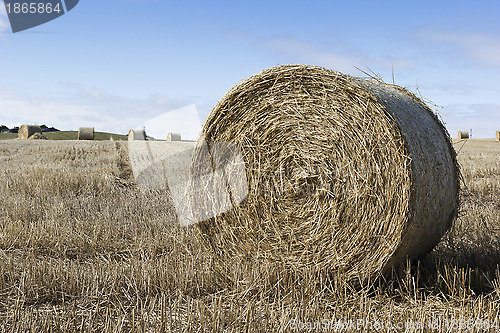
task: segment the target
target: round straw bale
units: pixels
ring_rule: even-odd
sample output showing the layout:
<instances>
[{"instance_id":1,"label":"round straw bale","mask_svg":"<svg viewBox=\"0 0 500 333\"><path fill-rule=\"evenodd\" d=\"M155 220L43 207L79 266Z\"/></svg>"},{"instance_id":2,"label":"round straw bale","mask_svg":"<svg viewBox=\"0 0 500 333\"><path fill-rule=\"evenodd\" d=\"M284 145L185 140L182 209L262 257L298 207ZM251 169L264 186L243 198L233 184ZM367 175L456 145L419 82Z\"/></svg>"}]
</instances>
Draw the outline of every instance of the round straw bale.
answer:
<instances>
[{"instance_id":1,"label":"round straw bale","mask_svg":"<svg viewBox=\"0 0 500 333\"><path fill-rule=\"evenodd\" d=\"M39 133L35 133L28 138L30 140L47 140L47 139L43 134Z\"/></svg>"},{"instance_id":2,"label":"round straw bale","mask_svg":"<svg viewBox=\"0 0 500 333\"><path fill-rule=\"evenodd\" d=\"M78 140L94 140L94 128L92 127L80 127L78 133Z\"/></svg>"},{"instance_id":3,"label":"round straw bale","mask_svg":"<svg viewBox=\"0 0 500 333\"><path fill-rule=\"evenodd\" d=\"M458 134L458 139L469 139L469 132L467 131L459 131Z\"/></svg>"},{"instance_id":4,"label":"round straw bale","mask_svg":"<svg viewBox=\"0 0 500 333\"><path fill-rule=\"evenodd\" d=\"M138 140L142 141L146 140L146 135L145 130L134 130L130 129L128 135L128 141L134 141Z\"/></svg>"},{"instance_id":5,"label":"round straw bale","mask_svg":"<svg viewBox=\"0 0 500 333\"><path fill-rule=\"evenodd\" d=\"M279 262L292 269L305 268L342 272L349 278L370 277L388 272L407 258L419 258L430 251L449 228L457 213L459 188L458 165L448 132L428 106L413 94L401 87L349 76L329 69L305 65L287 65L264 70L233 87L213 108L204 125L196 149L192 166L193 179L207 173L199 169L207 163L200 148L206 143L226 142L239 145L245 166L247 194L245 199L225 212L196 224L206 244L224 259L241 258ZM194 211L201 209L193 200L190 207ZM216 157L211 153L212 166Z\"/></svg>"},{"instance_id":6,"label":"round straw bale","mask_svg":"<svg viewBox=\"0 0 500 333\"><path fill-rule=\"evenodd\" d=\"M167 139L165 140L170 141L181 141L181 134L175 133L168 133L167 135Z\"/></svg>"},{"instance_id":7,"label":"round straw bale","mask_svg":"<svg viewBox=\"0 0 500 333\"><path fill-rule=\"evenodd\" d=\"M27 139L36 133L42 134L42 130L40 126L36 125L30 125L24 124L19 128L18 133L18 138L21 139Z\"/></svg>"},{"instance_id":8,"label":"round straw bale","mask_svg":"<svg viewBox=\"0 0 500 333\"><path fill-rule=\"evenodd\" d=\"M497 130L496 133L496 141L500 141L500 131Z\"/></svg>"}]
</instances>

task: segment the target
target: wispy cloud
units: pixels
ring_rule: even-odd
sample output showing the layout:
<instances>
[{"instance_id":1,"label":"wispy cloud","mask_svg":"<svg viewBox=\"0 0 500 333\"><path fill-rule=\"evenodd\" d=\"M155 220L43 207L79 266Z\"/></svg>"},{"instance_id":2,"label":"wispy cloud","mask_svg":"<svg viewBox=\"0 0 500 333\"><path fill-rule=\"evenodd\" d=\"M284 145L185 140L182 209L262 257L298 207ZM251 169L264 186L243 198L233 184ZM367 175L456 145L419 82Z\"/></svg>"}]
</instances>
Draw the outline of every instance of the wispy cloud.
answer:
<instances>
[{"instance_id":1,"label":"wispy cloud","mask_svg":"<svg viewBox=\"0 0 500 333\"><path fill-rule=\"evenodd\" d=\"M482 65L491 66L500 66L500 37L478 33L462 33L439 30L431 27L427 27L421 30L416 34L421 38L430 41L442 43L446 43L462 53L470 59Z\"/></svg>"},{"instance_id":2,"label":"wispy cloud","mask_svg":"<svg viewBox=\"0 0 500 333\"><path fill-rule=\"evenodd\" d=\"M413 67L414 63L408 59L390 57L382 58L376 58L367 55L354 45L340 41L333 41L321 43L313 43L294 37L286 36L288 37L276 37L264 39L258 43L277 53L284 59L290 59L296 62L316 64L348 73L354 73L359 74L353 66L360 66L364 67L364 65L378 69L389 69L393 66L400 68L406 68Z\"/></svg>"},{"instance_id":3,"label":"wispy cloud","mask_svg":"<svg viewBox=\"0 0 500 333\"><path fill-rule=\"evenodd\" d=\"M495 131L499 129L497 124L500 124L500 105L496 104L480 104L460 105L456 104L454 105L448 105L444 107L444 111L449 115L443 119L445 120L447 128L453 137L460 130L468 130L472 129L475 138L493 138L495 135Z\"/></svg>"},{"instance_id":4,"label":"wispy cloud","mask_svg":"<svg viewBox=\"0 0 500 333\"><path fill-rule=\"evenodd\" d=\"M71 103L67 103L44 98L38 98L9 90L2 90L0 92L0 105L1 113L0 122L9 126L18 125L24 123L44 123L48 125L59 127L62 129L73 129L88 123L91 118L94 118L95 123L102 124L108 121L107 117L100 113L98 109L86 105Z\"/></svg>"},{"instance_id":5,"label":"wispy cloud","mask_svg":"<svg viewBox=\"0 0 500 333\"><path fill-rule=\"evenodd\" d=\"M108 131L116 133L127 133L129 129L135 128L140 124L154 117L169 111L191 104L196 101L190 100L170 99L158 93L150 95L147 99L134 99L113 95L103 90L95 88L88 88L77 83L65 82L61 85L67 89L64 93L59 92L55 97L39 97L7 89L0 88L0 123L9 126L13 126L25 123L32 123L45 124L66 130L73 130L83 126L91 126L100 131Z\"/></svg>"}]
</instances>

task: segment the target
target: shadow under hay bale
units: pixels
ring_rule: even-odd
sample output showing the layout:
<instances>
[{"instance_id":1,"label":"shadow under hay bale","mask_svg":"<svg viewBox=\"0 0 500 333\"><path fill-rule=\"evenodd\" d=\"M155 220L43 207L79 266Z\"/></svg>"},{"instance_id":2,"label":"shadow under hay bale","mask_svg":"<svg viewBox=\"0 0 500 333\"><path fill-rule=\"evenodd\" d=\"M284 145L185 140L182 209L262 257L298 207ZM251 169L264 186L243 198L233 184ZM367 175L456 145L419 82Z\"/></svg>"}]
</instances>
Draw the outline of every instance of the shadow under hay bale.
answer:
<instances>
[{"instance_id":1,"label":"shadow under hay bale","mask_svg":"<svg viewBox=\"0 0 500 333\"><path fill-rule=\"evenodd\" d=\"M94 128L92 127L80 127L78 131L78 134L77 139L80 140L94 140Z\"/></svg>"},{"instance_id":2,"label":"shadow under hay bale","mask_svg":"<svg viewBox=\"0 0 500 333\"><path fill-rule=\"evenodd\" d=\"M437 244L456 216L459 204L459 188L458 165L448 132L433 112L415 95L400 87L354 77L320 67L301 65L289 65L268 69L250 77L234 87L217 103L204 124L192 165L193 180L205 172L202 168L206 163L200 148L208 142L228 142L239 145L244 159L248 194L243 202L226 212L196 224L205 242L225 262L240 258L280 263L292 269L308 268L334 272L343 272L347 278L371 278L385 273L408 258L421 258ZM203 209L195 202L191 202L193 211ZM197 182L191 191L202 188ZM215 157L211 155L213 167Z\"/></svg>"},{"instance_id":3,"label":"shadow under hay bale","mask_svg":"<svg viewBox=\"0 0 500 333\"><path fill-rule=\"evenodd\" d=\"M459 131L458 134L458 139L469 139L469 132L467 131Z\"/></svg>"},{"instance_id":4,"label":"shadow under hay bale","mask_svg":"<svg viewBox=\"0 0 500 333\"><path fill-rule=\"evenodd\" d=\"M42 134L42 130L40 126L36 125L29 125L25 124L21 126L18 131L18 138L21 139L27 139L29 138L36 133Z\"/></svg>"}]
</instances>

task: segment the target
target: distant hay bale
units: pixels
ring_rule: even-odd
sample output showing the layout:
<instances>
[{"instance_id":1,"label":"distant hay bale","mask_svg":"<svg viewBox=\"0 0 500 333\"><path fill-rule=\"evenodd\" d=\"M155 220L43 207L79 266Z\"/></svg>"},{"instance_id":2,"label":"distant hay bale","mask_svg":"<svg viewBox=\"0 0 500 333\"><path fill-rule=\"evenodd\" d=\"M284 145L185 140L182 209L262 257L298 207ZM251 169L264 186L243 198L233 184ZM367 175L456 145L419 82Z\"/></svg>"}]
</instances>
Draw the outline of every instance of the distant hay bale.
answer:
<instances>
[{"instance_id":1,"label":"distant hay bale","mask_svg":"<svg viewBox=\"0 0 500 333\"><path fill-rule=\"evenodd\" d=\"M92 127L80 127L78 131L78 140L94 140L94 128Z\"/></svg>"},{"instance_id":2,"label":"distant hay bale","mask_svg":"<svg viewBox=\"0 0 500 333\"><path fill-rule=\"evenodd\" d=\"M291 269L305 268L341 272L349 278L372 277L389 272L391 268L406 260L420 258L431 250L450 227L459 207L459 169L448 132L428 106L413 94L401 87L349 76L329 69L304 65L286 65L264 70L233 87L213 108L204 125L196 148L192 166L192 179L201 179L206 173L205 165L216 170L225 161L211 152L209 163L200 148L205 143L227 142L239 145L244 161L248 193L243 201L225 212L196 224L206 245L224 261L240 258L283 264ZM192 200L191 207L194 217L201 208L198 201ZM190 191L196 192L196 187L205 192L207 187L195 186L192 180Z\"/></svg>"},{"instance_id":3,"label":"distant hay bale","mask_svg":"<svg viewBox=\"0 0 500 333\"><path fill-rule=\"evenodd\" d=\"M500 131L497 130L496 133L496 141L500 141Z\"/></svg>"},{"instance_id":4,"label":"distant hay bale","mask_svg":"<svg viewBox=\"0 0 500 333\"><path fill-rule=\"evenodd\" d=\"M170 141L181 141L181 134L175 133L168 133L167 135L167 139L165 140Z\"/></svg>"},{"instance_id":5,"label":"distant hay bale","mask_svg":"<svg viewBox=\"0 0 500 333\"><path fill-rule=\"evenodd\" d=\"M145 130L134 130L130 129L128 135L128 141L138 141L136 140L142 141L146 140L146 135Z\"/></svg>"},{"instance_id":6,"label":"distant hay bale","mask_svg":"<svg viewBox=\"0 0 500 333\"><path fill-rule=\"evenodd\" d=\"M469 139L469 132L467 131L459 131L458 134L458 139Z\"/></svg>"},{"instance_id":7,"label":"distant hay bale","mask_svg":"<svg viewBox=\"0 0 500 333\"><path fill-rule=\"evenodd\" d=\"M28 140L47 140L47 139L43 134L39 133L35 133L29 137Z\"/></svg>"},{"instance_id":8,"label":"distant hay bale","mask_svg":"<svg viewBox=\"0 0 500 333\"><path fill-rule=\"evenodd\" d=\"M21 126L18 131L18 138L21 139L27 139L36 133L42 134L42 130L40 126L36 125L29 125L25 124Z\"/></svg>"}]
</instances>

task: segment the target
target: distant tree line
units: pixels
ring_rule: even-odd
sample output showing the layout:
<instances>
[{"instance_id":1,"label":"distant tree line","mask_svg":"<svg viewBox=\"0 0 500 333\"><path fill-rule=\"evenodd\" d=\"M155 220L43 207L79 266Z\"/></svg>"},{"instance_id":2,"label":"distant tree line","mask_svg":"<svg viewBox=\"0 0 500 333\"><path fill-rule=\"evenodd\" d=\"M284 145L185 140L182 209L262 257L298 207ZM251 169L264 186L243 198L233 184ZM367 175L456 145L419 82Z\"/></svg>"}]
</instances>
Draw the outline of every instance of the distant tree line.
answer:
<instances>
[{"instance_id":1,"label":"distant tree line","mask_svg":"<svg viewBox=\"0 0 500 333\"><path fill-rule=\"evenodd\" d=\"M0 133L18 133L19 129L19 127L18 126L11 128L8 127L4 125L0 125ZM45 125L41 125L42 132L52 132L61 131L58 129L53 127L49 127Z\"/></svg>"}]
</instances>

